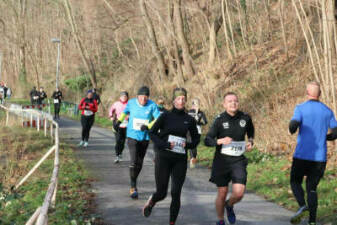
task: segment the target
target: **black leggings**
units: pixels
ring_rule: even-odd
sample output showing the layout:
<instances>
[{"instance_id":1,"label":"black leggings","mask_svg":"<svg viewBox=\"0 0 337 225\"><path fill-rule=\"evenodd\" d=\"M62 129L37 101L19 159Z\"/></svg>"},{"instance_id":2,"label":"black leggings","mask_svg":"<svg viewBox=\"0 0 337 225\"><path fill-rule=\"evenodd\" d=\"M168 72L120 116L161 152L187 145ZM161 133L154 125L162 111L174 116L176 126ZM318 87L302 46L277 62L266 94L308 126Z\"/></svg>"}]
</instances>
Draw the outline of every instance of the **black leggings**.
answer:
<instances>
[{"instance_id":1,"label":"black leggings","mask_svg":"<svg viewBox=\"0 0 337 225\"><path fill-rule=\"evenodd\" d=\"M305 175L307 176L306 181L307 201L310 214L309 223L316 222L317 207L318 203L316 190L321 178L323 177L326 166L326 162L319 162L297 159L294 158L291 170L291 178L290 182L293 193L300 207L306 205L304 197L304 191L302 185L303 179Z\"/></svg>"},{"instance_id":2,"label":"black leggings","mask_svg":"<svg viewBox=\"0 0 337 225\"><path fill-rule=\"evenodd\" d=\"M126 136L126 128L120 128L119 127L118 132L115 133L116 144L115 145L115 150L116 156L117 156L121 155L124 149Z\"/></svg>"},{"instance_id":3,"label":"black leggings","mask_svg":"<svg viewBox=\"0 0 337 225\"><path fill-rule=\"evenodd\" d=\"M179 159L161 156L158 152L155 157L155 170L156 192L152 196L152 201L155 203L162 200L166 197L169 183L169 179L171 176L171 195L172 199L170 209L170 222L176 223L175 222L179 213L181 203L180 198L183 184L185 180L187 168L187 164L186 159Z\"/></svg>"},{"instance_id":4,"label":"black leggings","mask_svg":"<svg viewBox=\"0 0 337 225\"><path fill-rule=\"evenodd\" d=\"M138 141L134 139L130 138L128 138L127 144L128 144L130 155L130 178L131 188L136 188L137 186L137 179L143 165L143 161L146 154L147 148L149 143L150 142L146 140L142 141Z\"/></svg>"},{"instance_id":5,"label":"black leggings","mask_svg":"<svg viewBox=\"0 0 337 225\"><path fill-rule=\"evenodd\" d=\"M94 123L94 115L88 116L81 115L82 134L82 141L84 141L88 142L90 130L92 126Z\"/></svg>"},{"instance_id":6,"label":"black leggings","mask_svg":"<svg viewBox=\"0 0 337 225\"><path fill-rule=\"evenodd\" d=\"M55 105L54 103L54 108L55 118L59 118L60 106L62 105L60 103L56 103Z\"/></svg>"}]
</instances>

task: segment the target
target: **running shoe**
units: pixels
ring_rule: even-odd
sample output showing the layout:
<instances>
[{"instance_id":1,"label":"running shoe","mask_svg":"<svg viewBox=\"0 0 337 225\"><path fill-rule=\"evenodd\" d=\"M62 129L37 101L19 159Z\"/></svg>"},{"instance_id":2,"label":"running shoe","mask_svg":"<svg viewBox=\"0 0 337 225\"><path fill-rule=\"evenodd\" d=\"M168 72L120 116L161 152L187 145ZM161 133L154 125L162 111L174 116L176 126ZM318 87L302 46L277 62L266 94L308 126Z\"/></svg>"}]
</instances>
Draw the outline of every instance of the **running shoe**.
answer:
<instances>
[{"instance_id":1,"label":"running shoe","mask_svg":"<svg viewBox=\"0 0 337 225\"><path fill-rule=\"evenodd\" d=\"M293 224L299 224L301 221L303 217L305 217L308 213L308 208L305 204L305 206L300 207L296 213L295 213L293 217L291 217L290 222Z\"/></svg>"},{"instance_id":2,"label":"running shoe","mask_svg":"<svg viewBox=\"0 0 337 225\"><path fill-rule=\"evenodd\" d=\"M194 159L192 157L190 160L190 167L191 169L195 168L195 164L196 164Z\"/></svg>"},{"instance_id":3,"label":"running shoe","mask_svg":"<svg viewBox=\"0 0 337 225\"><path fill-rule=\"evenodd\" d=\"M82 146L84 145L84 141L80 141L80 142L77 146L81 147Z\"/></svg>"},{"instance_id":4,"label":"running shoe","mask_svg":"<svg viewBox=\"0 0 337 225\"><path fill-rule=\"evenodd\" d=\"M119 156L119 162L122 162L123 161L123 157L121 153Z\"/></svg>"},{"instance_id":5,"label":"running shoe","mask_svg":"<svg viewBox=\"0 0 337 225\"><path fill-rule=\"evenodd\" d=\"M152 194L147 201L143 208L143 216L145 217L149 217L152 211L152 209L154 206L154 204L152 200Z\"/></svg>"},{"instance_id":6,"label":"running shoe","mask_svg":"<svg viewBox=\"0 0 337 225\"><path fill-rule=\"evenodd\" d=\"M218 220L220 221L216 222L216 225L225 225L225 221L223 220Z\"/></svg>"},{"instance_id":7,"label":"running shoe","mask_svg":"<svg viewBox=\"0 0 337 225\"><path fill-rule=\"evenodd\" d=\"M84 148L88 147L88 142L84 142L83 147L86 147Z\"/></svg>"},{"instance_id":8,"label":"running shoe","mask_svg":"<svg viewBox=\"0 0 337 225\"><path fill-rule=\"evenodd\" d=\"M138 197L138 193L136 188L131 188L130 191L130 197L133 199L137 199Z\"/></svg>"},{"instance_id":9,"label":"running shoe","mask_svg":"<svg viewBox=\"0 0 337 225\"><path fill-rule=\"evenodd\" d=\"M231 224L235 224L236 220L236 216L234 212L234 208L235 207L231 206L232 207L228 206L228 202L226 205L226 210L228 222Z\"/></svg>"},{"instance_id":10,"label":"running shoe","mask_svg":"<svg viewBox=\"0 0 337 225\"><path fill-rule=\"evenodd\" d=\"M117 155L114 161L114 163L119 163L120 161L119 155L118 157Z\"/></svg>"}]
</instances>

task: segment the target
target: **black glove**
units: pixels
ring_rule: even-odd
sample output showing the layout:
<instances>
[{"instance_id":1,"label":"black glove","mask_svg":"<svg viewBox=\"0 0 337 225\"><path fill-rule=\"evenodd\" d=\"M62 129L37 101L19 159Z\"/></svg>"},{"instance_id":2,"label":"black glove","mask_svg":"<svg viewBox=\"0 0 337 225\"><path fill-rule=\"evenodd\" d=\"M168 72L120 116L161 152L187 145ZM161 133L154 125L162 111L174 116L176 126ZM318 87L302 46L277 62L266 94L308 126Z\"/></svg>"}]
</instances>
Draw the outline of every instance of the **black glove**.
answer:
<instances>
[{"instance_id":1,"label":"black glove","mask_svg":"<svg viewBox=\"0 0 337 225\"><path fill-rule=\"evenodd\" d=\"M149 129L147 125L143 124L140 129L142 130L140 131L145 131L149 130Z\"/></svg>"},{"instance_id":2,"label":"black glove","mask_svg":"<svg viewBox=\"0 0 337 225\"><path fill-rule=\"evenodd\" d=\"M116 132L118 132L118 131L120 127L121 122L118 120L114 120L113 123L113 127Z\"/></svg>"}]
</instances>

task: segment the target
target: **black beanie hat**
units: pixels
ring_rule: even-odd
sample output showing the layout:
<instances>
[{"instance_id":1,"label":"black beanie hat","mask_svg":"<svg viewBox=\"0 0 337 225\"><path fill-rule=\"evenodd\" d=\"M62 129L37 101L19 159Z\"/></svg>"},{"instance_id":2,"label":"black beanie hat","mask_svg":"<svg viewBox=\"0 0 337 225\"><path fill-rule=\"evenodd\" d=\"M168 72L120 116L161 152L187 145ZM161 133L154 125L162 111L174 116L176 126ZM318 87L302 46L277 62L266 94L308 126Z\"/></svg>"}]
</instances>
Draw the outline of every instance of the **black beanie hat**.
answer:
<instances>
[{"instance_id":1,"label":"black beanie hat","mask_svg":"<svg viewBox=\"0 0 337 225\"><path fill-rule=\"evenodd\" d=\"M128 97L129 97L129 95L127 91L121 91L120 94L120 96L124 96L124 95Z\"/></svg>"},{"instance_id":2,"label":"black beanie hat","mask_svg":"<svg viewBox=\"0 0 337 225\"><path fill-rule=\"evenodd\" d=\"M173 101L176 97L181 96L185 96L186 99L187 97L187 92L185 88L176 88L173 90L173 94L172 99Z\"/></svg>"},{"instance_id":3,"label":"black beanie hat","mask_svg":"<svg viewBox=\"0 0 337 225\"><path fill-rule=\"evenodd\" d=\"M139 89L137 93L137 95L144 95L149 96L150 95L150 91L148 87L147 86L143 86L140 88Z\"/></svg>"}]
</instances>

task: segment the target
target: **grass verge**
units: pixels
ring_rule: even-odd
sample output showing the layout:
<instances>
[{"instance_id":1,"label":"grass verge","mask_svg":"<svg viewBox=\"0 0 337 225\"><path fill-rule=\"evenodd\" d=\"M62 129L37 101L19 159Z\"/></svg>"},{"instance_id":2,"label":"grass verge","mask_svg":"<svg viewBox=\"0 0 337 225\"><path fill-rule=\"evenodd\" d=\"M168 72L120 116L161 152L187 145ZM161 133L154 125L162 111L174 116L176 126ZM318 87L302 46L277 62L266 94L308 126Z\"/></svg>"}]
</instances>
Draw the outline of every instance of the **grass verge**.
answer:
<instances>
[{"instance_id":1,"label":"grass verge","mask_svg":"<svg viewBox=\"0 0 337 225\"><path fill-rule=\"evenodd\" d=\"M291 162L284 158L265 154L260 152L256 149L253 150L245 154L249 161L247 170L248 172L248 176L247 189L255 192L266 199L274 202L286 208L294 211L297 210L298 206L290 188L290 170ZM325 174L318 187L318 218L323 224L337 225L337 168L326 170ZM214 148L210 148L203 145L203 139L198 148L198 157L200 163L211 168L214 152Z\"/></svg>"},{"instance_id":2,"label":"grass verge","mask_svg":"<svg viewBox=\"0 0 337 225\"><path fill-rule=\"evenodd\" d=\"M2 161L0 164L0 224L7 225L25 224L26 222L38 207L42 205L50 180L53 168L54 159L53 155L48 158L32 176L28 179L26 183L15 192L11 191L11 187L15 185L35 164L49 148L52 144L50 140L34 130L18 128L1 127L2 132L0 135L0 154ZM71 146L62 143L60 147L60 161L59 180L56 204L55 208L49 210L48 217L49 217L48 224L98 224L98 217L92 213L92 207L93 193L90 192L89 177L81 161L77 160L74 152Z\"/></svg>"}]
</instances>

